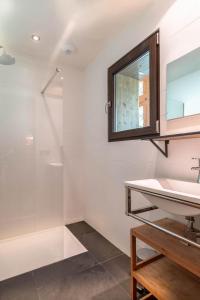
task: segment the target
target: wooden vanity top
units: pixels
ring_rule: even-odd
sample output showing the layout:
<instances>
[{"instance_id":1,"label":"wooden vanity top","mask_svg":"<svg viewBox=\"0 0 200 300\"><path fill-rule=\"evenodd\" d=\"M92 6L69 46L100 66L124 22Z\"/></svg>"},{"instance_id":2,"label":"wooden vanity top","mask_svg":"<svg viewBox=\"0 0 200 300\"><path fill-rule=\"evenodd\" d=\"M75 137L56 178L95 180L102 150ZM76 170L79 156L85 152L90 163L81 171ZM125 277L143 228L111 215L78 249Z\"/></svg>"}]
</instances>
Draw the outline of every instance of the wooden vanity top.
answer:
<instances>
[{"instance_id":1,"label":"wooden vanity top","mask_svg":"<svg viewBox=\"0 0 200 300\"><path fill-rule=\"evenodd\" d=\"M200 277L200 249L196 248L193 246L189 246L185 244L181 241L165 233L158 230L147 225L141 225L141 226L131 229L131 234L143 241L176 263L199 277ZM166 218L153 222L163 227L180 235L184 236L184 232L186 227L185 225L179 222L175 221L171 219Z\"/></svg>"}]
</instances>

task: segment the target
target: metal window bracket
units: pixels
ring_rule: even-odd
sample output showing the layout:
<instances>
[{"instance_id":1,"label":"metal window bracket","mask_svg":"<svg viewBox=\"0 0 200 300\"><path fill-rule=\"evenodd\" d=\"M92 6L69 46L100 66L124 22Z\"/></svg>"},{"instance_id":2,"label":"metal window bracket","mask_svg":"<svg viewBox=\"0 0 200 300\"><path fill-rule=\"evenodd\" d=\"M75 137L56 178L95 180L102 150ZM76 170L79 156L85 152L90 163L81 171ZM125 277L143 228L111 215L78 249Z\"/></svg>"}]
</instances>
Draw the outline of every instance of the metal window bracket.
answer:
<instances>
[{"instance_id":1,"label":"metal window bracket","mask_svg":"<svg viewBox=\"0 0 200 300\"><path fill-rule=\"evenodd\" d=\"M164 140L164 144L165 146L164 151L153 139L149 139L149 141L163 154L167 159L168 157L168 150L169 140Z\"/></svg>"},{"instance_id":2,"label":"metal window bracket","mask_svg":"<svg viewBox=\"0 0 200 300\"><path fill-rule=\"evenodd\" d=\"M138 214L157 209L159 208L156 206L150 206L137 209L132 209L131 204L131 190L138 192L144 193L151 196L164 198L170 201L181 203L181 204L189 206L196 207L200 208L200 205L195 203L196 204L192 203L171 197L166 196L164 195L160 195L153 192L150 192L138 189L131 187L127 186L125 187L126 191L126 209L125 213L126 215L135 219L154 228L174 237L174 238L178 239L188 245L194 246L200 249L200 244L197 243L171 231L152 222L142 217L138 216Z\"/></svg>"}]
</instances>

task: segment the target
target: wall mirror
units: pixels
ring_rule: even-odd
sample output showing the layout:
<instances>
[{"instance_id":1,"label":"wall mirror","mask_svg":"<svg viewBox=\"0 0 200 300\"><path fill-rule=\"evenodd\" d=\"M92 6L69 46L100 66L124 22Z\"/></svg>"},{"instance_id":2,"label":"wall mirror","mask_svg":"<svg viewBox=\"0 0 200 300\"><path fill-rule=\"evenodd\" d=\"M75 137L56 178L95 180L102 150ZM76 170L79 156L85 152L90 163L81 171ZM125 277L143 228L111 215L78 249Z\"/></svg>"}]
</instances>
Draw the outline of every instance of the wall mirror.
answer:
<instances>
[{"instance_id":1,"label":"wall mirror","mask_svg":"<svg viewBox=\"0 0 200 300\"><path fill-rule=\"evenodd\" d=\"M167 120L182 118L193 115L200 114L200 48L198 48L172 62L167 65Z\"/></svg>"},{"instance_id":2,"label":"wall mirror","mask_svg":"<svg viewBox=\"0 0 200 300\"><path fill-rule=\"evenodd\" d=\"M158 86L159 55L158 32L156 32L137 46L108 69L108 97L109 101L108 120L108 131L109 141L132 139L154 134L158 133L156 123L159 118L159 95Z\"/></svg>"}]
</instances>

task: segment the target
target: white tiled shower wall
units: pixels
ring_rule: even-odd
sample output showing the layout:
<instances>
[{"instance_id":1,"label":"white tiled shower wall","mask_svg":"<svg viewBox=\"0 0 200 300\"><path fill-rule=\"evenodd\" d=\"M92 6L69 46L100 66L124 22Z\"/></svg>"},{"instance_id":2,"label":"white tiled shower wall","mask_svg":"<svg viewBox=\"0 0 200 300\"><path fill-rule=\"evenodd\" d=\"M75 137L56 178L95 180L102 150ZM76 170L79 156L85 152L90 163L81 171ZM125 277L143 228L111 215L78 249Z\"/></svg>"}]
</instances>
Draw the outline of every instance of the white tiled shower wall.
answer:
<instances>
[{"instance_id":1,"label":"white tiled shower wall","mask_svg":"<svg viewBox=\"0 0 200 300\"><path fill-rule=\"evenodd\" d=\"M0 239L2 239L63 224L62 172L62 167L53 165L52 162L56 163L60 163L61 159L59 150L62 145L62 98L55 96L46 96L46 100L40 95L41 88L48 76L47 71L47 66L39 62L34 62L30 59L21 58L17 56L15 65L11 66L1 66L0 79L0 104L1 108L0 113L0 137L1 141L0 146ZM58 135L56 141L54 135L55 131ZM55 127L53 132L52 126Z\"/></svg>"},{"instance_id":2,"label":"white tiled shower wall","mask_svg":"<svg viewBox=\"0 0 200 300\"><path fill-rule=\"evenodd\" d=\"M83 115L83 71L73 68L63 66L63 89L57 87L56 78L52 83L45 96L40 95L41 90L56 69L30 57L20 57L16 54L16 64L11 66L1 66L0 73L0 142L0 240L22 234L32 232L81 220L84 218L83 213L82 181L83 177L82 157L83 153L82 141Z\"/></svg>"}]
</instances>

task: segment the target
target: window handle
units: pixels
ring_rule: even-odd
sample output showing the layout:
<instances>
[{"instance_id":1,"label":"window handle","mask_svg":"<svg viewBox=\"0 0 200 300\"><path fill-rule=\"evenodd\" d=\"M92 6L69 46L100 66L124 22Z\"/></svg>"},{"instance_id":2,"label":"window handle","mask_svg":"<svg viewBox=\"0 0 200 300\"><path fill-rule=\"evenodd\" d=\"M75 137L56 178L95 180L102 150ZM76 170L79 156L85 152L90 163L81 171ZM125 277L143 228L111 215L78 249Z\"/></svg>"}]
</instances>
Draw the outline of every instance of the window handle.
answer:
<instances>
[{"instance_id":1,"label":"window handle","mask_svg":"<svg viewBox=\"0 0 200 300\"><path fill-rule=\"evenodd\" d=\"M109 101L105 103L105 113L107 114L109 109L111 106L111 101Z\"/></svg>"}]
</instances>

